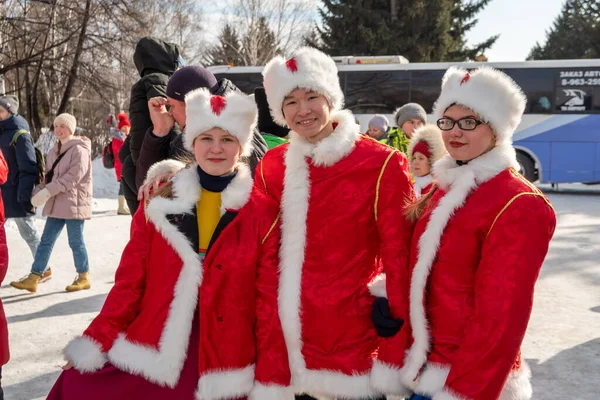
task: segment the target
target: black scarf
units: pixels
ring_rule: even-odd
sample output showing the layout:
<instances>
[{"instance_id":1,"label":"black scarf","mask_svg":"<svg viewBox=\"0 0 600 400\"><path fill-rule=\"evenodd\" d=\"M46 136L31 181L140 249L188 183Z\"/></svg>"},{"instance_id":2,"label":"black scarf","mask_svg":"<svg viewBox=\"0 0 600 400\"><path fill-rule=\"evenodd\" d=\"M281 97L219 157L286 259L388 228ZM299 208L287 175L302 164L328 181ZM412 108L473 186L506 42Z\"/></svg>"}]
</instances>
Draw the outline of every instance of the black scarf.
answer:
<instances>
[{"instance_id":1,"label":"black scarf","mask_svg":"<svg viewBox=\"0 0 600 400\"><path fill-rule=\"evenodd\" d=\"M231 174L223 176L216 176L210 175L205 172L198 166L197 169L200 182L201 186L206 190L212 192L222 192L236 176L238 171L234 170Z\"/></svg>"}]
</instances>

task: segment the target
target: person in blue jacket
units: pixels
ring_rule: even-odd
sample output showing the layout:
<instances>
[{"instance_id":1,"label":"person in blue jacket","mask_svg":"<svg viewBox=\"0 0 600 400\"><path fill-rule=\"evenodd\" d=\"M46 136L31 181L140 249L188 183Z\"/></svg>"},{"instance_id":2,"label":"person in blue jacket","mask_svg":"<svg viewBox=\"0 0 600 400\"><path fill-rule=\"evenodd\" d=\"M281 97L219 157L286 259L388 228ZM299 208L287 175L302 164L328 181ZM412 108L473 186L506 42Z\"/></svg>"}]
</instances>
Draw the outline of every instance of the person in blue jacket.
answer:
<instances>
[{"instance_id":1,"label":"person in blue jacket","mask_svg":"<svg viewBox=\"0 0 600 400\"><path fill-rule=\"evenodd\" d=\"M1 185L2 197L4 204L6 218L15 221L21 235L28 245L34 257L40 240L40 235L34 225L34 219L35 209L31 203L32 192L35 185L38 172L34 145L29 132L29 126L25 119L18 114L19 100L14 96L0 96L0 149L3 153L8 165L9 172L7 181Z\"/></svg>"}]
</instances>

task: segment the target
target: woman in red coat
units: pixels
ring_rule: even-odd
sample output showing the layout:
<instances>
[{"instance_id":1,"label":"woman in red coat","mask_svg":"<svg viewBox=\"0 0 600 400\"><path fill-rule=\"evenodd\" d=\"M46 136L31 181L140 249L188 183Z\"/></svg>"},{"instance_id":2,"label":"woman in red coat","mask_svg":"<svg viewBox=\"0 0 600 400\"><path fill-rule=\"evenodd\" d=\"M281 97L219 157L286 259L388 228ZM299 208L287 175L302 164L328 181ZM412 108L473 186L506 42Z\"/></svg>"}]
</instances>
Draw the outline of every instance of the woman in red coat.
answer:
<instances>
[{"instance_id":1,"label":"woman in red coat","mask_svg":"<svg viewBox=\"0 0 600 400\"><path fill-rule=\"evenodd\" d=\"M513 133L521 119L526 100L520 88L505 73L485 67L469 72L452 66L444 75L441 94L433 109L448 154L435 164L433 172L438 186L406 211L417 220L412 241L410 287L397 289L410 295L409 318L396 335L403 345L396 352L406 355L400 363L378 365L396 380L383 389L389 394L412 396L416 399L449 400L529 400L532 396L530 373L519 352L532 309L534 287L555 228L556 218L551 204L541 192L518 173L515 151L511 145Z\"/></svg>"},{"instance_id":2,"label":"woman in red coat","mask_svg":"<svg viewBox=\"0 0 600 400\"><path fill-rule=\"evenodd\" d=\"M250 394L256 378L265 385L289 379L289 371L282 367L284 360L270 360L268 352L261 353L266 360L257 359L256 344L263 349L278 339L277 323L264 311L276 308L278 232L278 206L259 193L251 195L253 183L248 166L238 163L239 158L250 151L257 113L253 99L235 92L225 97L211 96L207 90L201 89L188 94L186 102L189 118L184 140L187 148L194 153L195 160L183 170L180 162L170 160L154 166L148 174L153 175L180 169L171 183L159 189L153 198L146 201L133 218L130 241L126 247L111 290L101 311L81 336L68 344L64 352L68 363L47 399L145 399L212 400L244 398Z\"/></svg>"},{"instance_id":3,"label":"woman in red coat","mask_svg":"<svg viewBox=\"0 0 600 400\"><path fill-rule=\"evenodd\" d=\"M9 259L6 235L4 226L5 220L4 206L2 201L2 197L0 195L0 286L7 272ZM0 300L0 379L1 381L2 370L2 366L8 362L10 357L9 349L7 320L5 315L1 299ZM1 151L0 152L0 186L6 182L8 175L8 166ZM4 398L0 380L0 399Z\"/></svg>"},{"instance_id":4,"label":"woman in red coat","mask_svg":"<svg viewBox=\"0 0 600 400\"><path fill-rule=\"evenodd\" d=\"M126 113L119 113L117 117L118 119L118 131L111 127L111 133L113 137L111 145L114 156L114 165L117 181L120 183L122 172L122 163L118 155L120 150L123 145L126 138L129 134L131 124ZM118 206L117 215L130 215L130 211L127 207L123 193L123 189L121 183L119 186L118 201Z\"/></svg>"}]
</instances>

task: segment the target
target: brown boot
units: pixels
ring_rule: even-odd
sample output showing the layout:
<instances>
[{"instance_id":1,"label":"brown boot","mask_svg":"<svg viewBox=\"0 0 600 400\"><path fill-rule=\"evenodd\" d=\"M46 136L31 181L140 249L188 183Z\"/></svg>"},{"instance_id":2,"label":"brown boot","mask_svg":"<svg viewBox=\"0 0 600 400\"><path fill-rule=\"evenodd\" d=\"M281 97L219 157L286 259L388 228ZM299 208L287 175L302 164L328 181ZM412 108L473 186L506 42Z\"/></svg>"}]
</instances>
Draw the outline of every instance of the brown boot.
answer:
<instances>
[{"instance_id":1,"label":"brown boot","mask_svg":"<svg viewBox=\"0 0 600 400\"><path fill-rule=\"evenodd\" d=\"M42 277L36 274L30 273L29 275L17 281L10 282L10 285L15 288L23 290L27 290L32 293L34 293L37 291L37 287L39 282Z\"/></svg>"},{"instance_id":2,"label":"brown boot","mask_svg":"<svg viewBox=\"0 0 600 400\"><path fill-rule=\"evenodd\" d=\"M91 285L91 283L89 277L89 273L85 272L87 273L81 273L76 277L74 281L71 285L67 286L65 290L68 292L72 292L81 290L85 290L90 289Z\"/></svg>"}]
</instances>

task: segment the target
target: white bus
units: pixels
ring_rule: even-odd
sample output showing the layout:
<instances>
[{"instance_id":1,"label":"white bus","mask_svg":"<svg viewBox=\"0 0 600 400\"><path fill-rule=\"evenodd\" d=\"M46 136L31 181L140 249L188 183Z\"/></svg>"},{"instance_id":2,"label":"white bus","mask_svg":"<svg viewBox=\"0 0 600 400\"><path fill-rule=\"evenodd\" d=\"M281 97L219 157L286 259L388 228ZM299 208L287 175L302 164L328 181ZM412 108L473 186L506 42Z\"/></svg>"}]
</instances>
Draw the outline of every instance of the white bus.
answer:
<instances>
[{"instance_id":1,"label":"white bus","mask_svg":"<svg viewBox=\"0 0 600 400\"><path fill-rule=\"evenodd\" d=\"M384 57L339 57L335 59L338 66L340 83L345 95L345 107L353 112L361 124L361 131L366 131L368 122L374 114L385 114L393 124L393 113L396 108L409 102L420 103L429 113L440 92L441 80L446 69L454 64L470 70L484 64L503 70L521 86L527 96L528 101L524 118L518 129L514 139L523 174L532 181L539 180L544 183L579 182L600 182L600 60L535 61L502 63L409 63L402 56ZM262 67L217 66L208 68L219 78L228 78L245 93L252 93L256 87L262 86Z\"/></svg>"}]
</instances>

